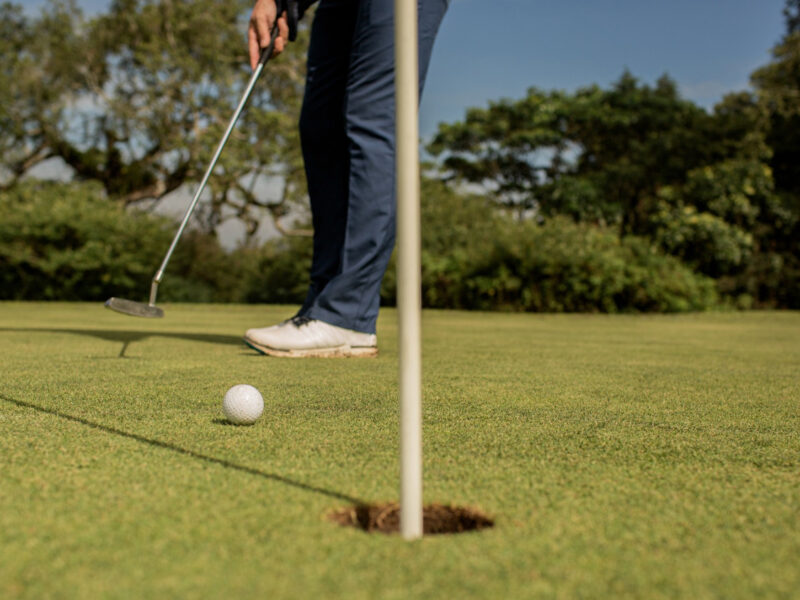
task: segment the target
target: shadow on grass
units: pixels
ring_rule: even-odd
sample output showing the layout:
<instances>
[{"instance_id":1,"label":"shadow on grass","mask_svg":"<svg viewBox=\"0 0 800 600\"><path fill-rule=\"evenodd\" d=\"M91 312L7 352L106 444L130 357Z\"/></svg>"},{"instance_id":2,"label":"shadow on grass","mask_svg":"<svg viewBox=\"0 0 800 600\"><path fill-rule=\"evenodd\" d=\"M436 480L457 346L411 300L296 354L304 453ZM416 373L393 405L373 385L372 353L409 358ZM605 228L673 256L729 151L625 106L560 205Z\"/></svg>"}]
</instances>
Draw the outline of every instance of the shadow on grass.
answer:
<instances>
[{"instance_id":1,"label":"shadow on grass","mask_svg":"<svg viewBox=\"0 0 800 600\"><path fill-rule=\"evenodd\" d=\"M154 447L174 452L188 457L290 486L305 491L319 494L363 506L364 501L345 494L324 488L300 482L276 474L263 471L204 454L163 441L149 438L138 434L125 431L75 416L53 409L44 407L0 394L0 399L8 403L83 425L96 430L133 440Z\"/></svg>"},{"instance_id":2,"label":"shadow on grass","mask_svg":"<svg viewBox=\"0 0 800 600\"><path fill-rule=\"evenodd\" d=\"M157 337L189 340L217 344L244 345L241 337L215 334L207 334L176 332L148 331L113 330L76 329L60 328L25 328L3 327L0 331L6 332L49 333L83 335L107 341L123 343L118 358L126 358L125 353L131 343L141 341L151 337Z\"/></svg>"}]
</instances>

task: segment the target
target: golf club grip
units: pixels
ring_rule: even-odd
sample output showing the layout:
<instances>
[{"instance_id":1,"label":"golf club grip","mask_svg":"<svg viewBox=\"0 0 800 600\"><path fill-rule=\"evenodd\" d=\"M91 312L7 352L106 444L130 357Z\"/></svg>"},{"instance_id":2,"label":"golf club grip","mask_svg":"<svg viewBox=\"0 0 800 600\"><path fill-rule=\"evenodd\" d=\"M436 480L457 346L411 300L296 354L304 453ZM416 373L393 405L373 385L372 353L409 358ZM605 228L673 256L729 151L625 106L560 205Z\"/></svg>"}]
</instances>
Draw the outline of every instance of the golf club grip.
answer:
<instances>
[{"instance_id":1,"label":"golf club grip","mask_svg":"<svg viewBox=\"0 0 800 600\"><path fill-rule=\"evenodd\" d=\"M279 34L278 19L276 18L275 22L272 27L270 34L270 40L269 45L264 48L261 53L259 60L259 64L264 65L271 57L274 49L274 45L276 38Z\"/></svg>"},{"instance_id":2,"label":"golf club grip","mask_svg":"<svg viewBox=\"0 0 800 600\"><path fill-rule=\"evenodd\" d=\"M287 21L289 32L289 41L293 42L296 41L299 21L301 17L300 13L299 4L296 0L289 0L286 7Z\"/></svg>"}]
</instances>

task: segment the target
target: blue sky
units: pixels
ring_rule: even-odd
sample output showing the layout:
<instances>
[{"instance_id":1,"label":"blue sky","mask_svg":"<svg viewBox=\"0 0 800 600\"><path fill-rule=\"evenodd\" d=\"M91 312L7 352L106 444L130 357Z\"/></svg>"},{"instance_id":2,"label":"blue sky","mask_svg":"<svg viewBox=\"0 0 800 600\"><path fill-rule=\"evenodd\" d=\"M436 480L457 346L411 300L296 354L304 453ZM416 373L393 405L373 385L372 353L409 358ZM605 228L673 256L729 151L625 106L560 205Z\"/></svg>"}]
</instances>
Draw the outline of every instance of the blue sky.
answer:
<instances>
[{"instance_id":1,"label":"blue sky","mask_svg":"<svg viewBox=\"0 0 800 600\"><path fill-rule=\"evenodd\" d=\"M645 82L653 82L664 72L676 79L684 96L709 108L727 92L747 88L749 73L769 60L769 51L783 33L782 0L451 0L434 52L421 109L421 132L427 138L440 122L460 119L468 106L485 106L490 99L522 97L530 86L571 90L594 82L607 87L627 69ZM107 8L109 0L77 0L78 5L88 14ZM33 12L44 4L44 0L24 0L23 4Z\"/></svg>"}]
</instances>

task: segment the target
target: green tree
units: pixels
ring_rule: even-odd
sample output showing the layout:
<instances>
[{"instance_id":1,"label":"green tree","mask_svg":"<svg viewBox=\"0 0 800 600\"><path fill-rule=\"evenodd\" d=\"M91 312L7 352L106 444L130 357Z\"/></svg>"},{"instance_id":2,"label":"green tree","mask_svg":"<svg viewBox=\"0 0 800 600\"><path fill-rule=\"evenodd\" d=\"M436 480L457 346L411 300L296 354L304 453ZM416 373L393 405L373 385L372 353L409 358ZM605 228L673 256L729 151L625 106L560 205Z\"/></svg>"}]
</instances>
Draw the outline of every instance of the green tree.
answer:
<instances>
[{"instance_id":1,"label":"green tree","mask_svg":"<svg viewBox=\"0 0 800 600\"><path fill-rule=\"evenodd\" d=\"M800 1L788 0L784 12L786 19L786 33L772 50L772 60L752 74L751 79L762 107L768 118L766 141L772 153L769 163L774 176L777 198L770 222L762 219L764 254L759 262L763 270L771 274L768 285L762 283L761 287L775 297L777 302L785 306L800 307ZM755 281L768 278L755 276Z\"/></svg>"},{"instance_id":2,"label":"green tree","mask_svg":"<svg viewBox=\"0 0 800 600\"><path fill-rule=\"evenodd\" d=\"M608 90L593 85L571 94L531 89L523 100L493 103L486 109L470 109L462 122L441 126L428 150L442 158L441 164L450 176L484 185L503 205L537 210L540 215L566 214L575 220L616 225L622 235L647 233L650 219L657 206L656 197L661 186L682 184L688 171L740 156L758 157L766 152L762 136L753 135L753 123L758 119L757 111L742 101L736 111L732 100L718 116L681 98L673 81L664 75L654 86L643 85L627 72Z\"/></svg>"},{"instance_id":3,"label":"green tree","mask_svg":"<svg viewBox=\"0 0 800 600\"><path fill-rule=\"evenodd\" d=\"M546 188L569 167L567 157L572 148L565 133L568 96L560 92L547 92L532 87L524 99L517 101L504 100L490 103L487 109L472 108L467 111L464 121L451 124L440 124L436 135L427 148L431 153L442 158L442 165L452 176L485 186L499 204L521 212L543 207Z\"/></svg>"},{"instance_id":4,"label":"green tree","mask_svg":"<svg viewBox=\"0 0 800 600\"><path fill-rule=\"evenodd\" d=\"M786 19L787 27L787 33L790 34L800 31L800 0L787 0L784 10L784 15Z\"/></svg>"},{"instance_id":5,"label":"green tree","mask_svg":"<svg viewBox=\"0 0 800 600\"><path fill-rule=\"evenodd\" d=\"M619 224L622 234L639 234L644 232L654 207L653 200L660 186L682 181L688 169L716 162L720 156L719 147L713 143L713 117L692 103L681 99L673 81L664 75L654 86L643 85L626 72L610 90L601 90L597 86L577 91L572 104L567 129L568 135L580 149L571 177L594 193L588 199L599 198L606 222ZM554 212L563 212L561 202L554 202ZM568 198L557 184L558 199ZM576 186L571 181L567 188Z\"/></svg>"},{"instance_id":6,"label":"green tree","mask_svg":"<svg viewBox=\"0 0 800 600\"><path fill-rule=\"evenodd\" d=\"M787 7L787 34L772 50L772 61L754 72L751 78L756 89L769 114L770 124L767 140L773 152L771 163L778 188L800 196L800 31L796 22L799 17L797 12L792 16Z\"/></svg>"},{"instance_id":7,"label":"green tree","mask_svg":"<svg viewBox=\"0 0 800 600\"><path fill-rule=\"evenodd\" d=\"M501 206L517 207L521 214L534 214L540 221L564 214L576 222L615 227L619 237L644 236L698 271L717 280L719 290L744 306L800 306L798 287L798 215L796 196L786 189L796 165L792 160L774 161L799 147L793 141L782 149L775 142L777 135L796 136L798 128L776 131L776 123L786 124L798 106L789 102L796 88L788 88L785 64L776 70L782 85L772 86L774 100L766 102L763 90L758 95L745 91L728 95L710 112L680 97L674 83L665 76L653 86L643 85L627 73L608 90L591 85L572 94L531 90L523 100L491 103L487 109L470 109L462 122L441 126L429 149L439 157L446 177L482 184ZM785 179L772 175L783 164Z\"/></svg>"},{"instance_id":8,"label":"green tree","mask_svg":"<svg viewBox=\"0 0 800 600\"><path fill-rule=\"evenodd\" d=\"M0 126L0 162L7 168L3 186L9 188L36 164L57 156L73 169L77 179L99 182L109 197L126 205L157 201L186 183L200 179L249 78L244 31L251 4L249 0L113 0L108 12L86 20L72 0L52 0L37 18L26 17L19 6L6 3L0 7ZM268 208L276 219L285 214L290 203L306 195L296 124L304 80L304 56L308 35L305 29L284 54L270 64L221 159L199 217L209 231L232 211L247 224L250 234L257 229L256 207Z\"/></svg>"}]
</instances>

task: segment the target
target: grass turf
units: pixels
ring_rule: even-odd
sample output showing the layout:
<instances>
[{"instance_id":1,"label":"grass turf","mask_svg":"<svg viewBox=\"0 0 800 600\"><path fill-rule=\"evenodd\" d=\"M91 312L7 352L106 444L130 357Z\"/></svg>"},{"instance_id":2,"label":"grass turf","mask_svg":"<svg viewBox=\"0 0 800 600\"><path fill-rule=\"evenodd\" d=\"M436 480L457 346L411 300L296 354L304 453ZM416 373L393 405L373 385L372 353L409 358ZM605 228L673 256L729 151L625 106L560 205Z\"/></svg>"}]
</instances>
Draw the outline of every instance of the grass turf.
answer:
<instances>
[{"instance_id":1,"label":"grass turf","mask_svg":"<svg viewBox=\"0 0 800 600\"><path fill-rule=\"evenodd\" d=\"M291 360L263 357L239 344L246 327L269 323L292 314L287 307L168 305L164 321L136 320L90 304L1 303L0 312L0 598L221 597L324 598L677 597L707 598L798 597L800 578L800 313L745 313L674 316L531 315L437 312L424 313L424 427L425 501L477 506L496 518L496 527L479 533L432 537L414 543L333 525L325 514L354 502L397 499L396 315L385 310L379 324L380 358ZM228 386L246 381L265 395L265 416L253 427L229 426L221 420L221 399Z\"/></svg>"}]
</instances>

